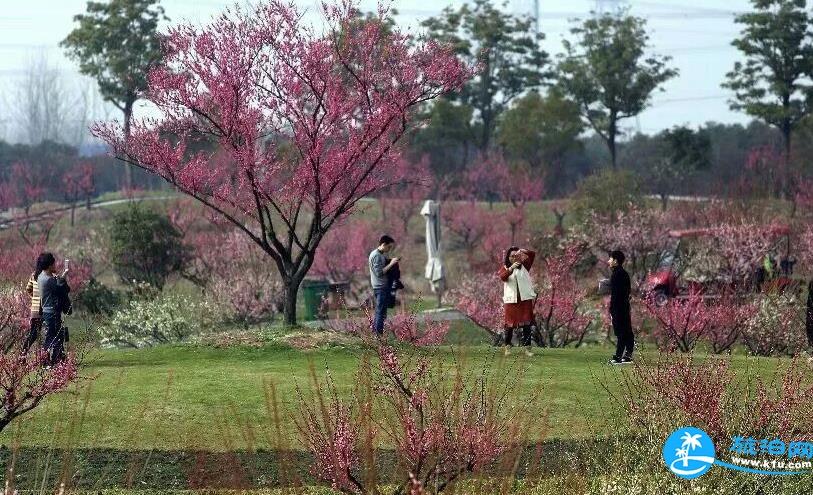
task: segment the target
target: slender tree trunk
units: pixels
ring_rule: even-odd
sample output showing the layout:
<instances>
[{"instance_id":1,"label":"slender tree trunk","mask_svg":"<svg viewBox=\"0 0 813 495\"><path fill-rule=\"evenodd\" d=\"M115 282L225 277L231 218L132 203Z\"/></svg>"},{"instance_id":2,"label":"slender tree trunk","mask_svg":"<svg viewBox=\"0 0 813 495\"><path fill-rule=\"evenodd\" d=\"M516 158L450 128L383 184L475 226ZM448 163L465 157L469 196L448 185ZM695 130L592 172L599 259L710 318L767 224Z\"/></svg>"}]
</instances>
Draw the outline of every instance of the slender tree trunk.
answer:
<instances>
[{"instance_id":1,"label":"slender tree trunk","mask_svg":"<svg viewBox=\"0 0 813 495\"><path fill-rule=\"evenodd\" d=\"M133 108L134 102L134 98L129 98L125 103L123 112L124 120L123 133L124 135L125 145L130 136L130 130ZM127 190L131 190L133 185L132 168L130 164L125 163L125 181L124 185Z\"/></svg>"},{"instance_id":2,"label":"slender tree trunk","mask_svg":"<svg viewBox=\"0 0 813 495\"><path fill-rule=\"evenodd\" d=\"M790 189L791 160L792 134L790 123L786 123L783 127L784 155L784 165L782 173L781 185L782 189L782 196L791 201L791 202L795 202L795 196ZM791 210L795 210L794 206Z\"/></svg>"},{"instance_id":3,"label":"slender tree trunk","mask_svg":"<svg viewBox=\"0 0 813 495\"><path fill-rule=\"evenodd\" d=\"M610 154L611 160L611 164L614 171L617 167L617 152L616 145L617 123L616 117L614 112L611 112L607 143Z\"/></svg>"},{"instance_id":4,"label":"slender tree trunk","mask_svg":"<svg viewBox=\"0 0 813 495\"><path fill-rule=\"evenodd\" d=\"M74 227L75 225L75 214L76 204L77 203L73 202L71 204L71 227Z\"/></svg>"},{"instance_id":5,"label":"slender tree trunk","mask_svg":"<svg viewBox=\"0 0 813 495\"><path fill-rule=\"evenodd\" d=\"M669 197L668 193L661 193L660 195L661 199L661 203L662 211L666 212Z\"/></svg>"}]
</instances>

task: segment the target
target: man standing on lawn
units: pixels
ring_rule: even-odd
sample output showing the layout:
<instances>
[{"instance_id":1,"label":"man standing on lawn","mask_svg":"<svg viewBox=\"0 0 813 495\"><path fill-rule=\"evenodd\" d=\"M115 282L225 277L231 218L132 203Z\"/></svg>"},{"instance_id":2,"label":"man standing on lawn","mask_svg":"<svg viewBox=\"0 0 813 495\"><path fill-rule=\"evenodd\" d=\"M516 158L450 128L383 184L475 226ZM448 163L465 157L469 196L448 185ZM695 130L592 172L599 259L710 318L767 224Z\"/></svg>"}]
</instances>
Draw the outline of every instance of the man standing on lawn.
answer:
<instances>
[{"instance_id":1,"label":"man standing on lawn","mask_svg":"<svg viewBox=\"0 0 813 495\"><path fill-rule=\"evenodd\" d=\"M399 263L400 257L392 258L388 263L385 254L390 252L394 248L395 240L387 235L383 235L380 239L378 247L371 252L368 258L368 263L370 272L371 284L373 289L375 306L374 310L373 331L377 337L381 337L383 334L384 325L386 318L389 296L389 290L386 273Z\"/></svg>"},{"instance_id":2,"label":"man standing on lawn","mask_svg":"<svg viewBox=\"0 0 813 495\"><path fill-rule=\"evenodd\" d=\"M621 251L617 250L611 253L608 262L612 272L610 279L610 301L609 310L613 328L617 341L615 356L610 360L610 364L618 364L631 363L634 344L634 335L632 330L630 300L631 284L629 275L623 267L625 256Z\"/></svg>"}]
</instances>

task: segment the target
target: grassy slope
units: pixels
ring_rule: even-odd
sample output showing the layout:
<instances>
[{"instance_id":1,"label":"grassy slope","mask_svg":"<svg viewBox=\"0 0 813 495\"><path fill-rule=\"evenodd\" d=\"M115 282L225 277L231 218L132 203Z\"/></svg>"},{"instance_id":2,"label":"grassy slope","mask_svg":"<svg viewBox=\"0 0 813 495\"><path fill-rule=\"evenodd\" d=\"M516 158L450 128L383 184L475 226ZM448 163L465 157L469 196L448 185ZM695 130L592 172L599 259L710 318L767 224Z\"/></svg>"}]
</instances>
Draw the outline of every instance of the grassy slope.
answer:
<instances>
[{"instance_id":1,"label":"grassy slope","mask_svg":"<svg viewBox=\"0 0 813 495\"><path fill-rule=\"evenodd\" d=\"M0 439L5 444L19 442L24 446L65 446L125 449L198 449L215 451L273 447L276 438L270 433L269 409L264 398L264 384L273 381L278 389L279 396L289 407L296 402L295 383L307 384L309 363L320 370L329 367L340 389L347 391L352 387L352 376L361 351L355 347L334 347L311 351L302 351L272 344L261 348L238 347L223 349L189 345L164 347L138 351L94 351L88 357L86 375L94 378L86 384L84 393L63 395L49 400L39 409L5 431ZM540 429L546 438L577 438L601 435L613 409L600 383L615 384L613 377L622 371L604 364L609 351L599 347L581 349L545 350L530 360L528 383L541 386L544 411L540 411ZM435 350L445 359L463 356L476 369L503 358L488 346L465 346L454 351L447 346ZM755 364L761 368L772 368L774 361L749 359L737 355L734 363L739 370ZM513 399L524 400L529 392L530 386L512 390ZM72 433L70 425L80 420L84 403L87 409L77 433ZM291 428L291 417L285 417L286 427ZM541 422L547 416L547 427Z\"/></svg>"}]
</instances>

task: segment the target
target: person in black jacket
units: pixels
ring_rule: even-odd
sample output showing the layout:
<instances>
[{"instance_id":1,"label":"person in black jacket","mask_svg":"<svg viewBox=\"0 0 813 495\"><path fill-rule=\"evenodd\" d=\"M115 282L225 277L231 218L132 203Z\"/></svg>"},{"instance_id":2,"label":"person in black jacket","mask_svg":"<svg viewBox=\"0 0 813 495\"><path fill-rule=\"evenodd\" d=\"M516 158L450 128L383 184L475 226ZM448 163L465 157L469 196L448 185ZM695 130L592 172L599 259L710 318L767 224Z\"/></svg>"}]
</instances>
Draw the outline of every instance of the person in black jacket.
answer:
<instances>
[{"instance_id":1,"label":"person in black jacket","mask_svg":"<svg viewBox=\"0 0 813 495\"><path fill-rule=\"evenodd\" d=\"M38 259L36 277L40 294L43 322L43 326L45 330L45 337L43 346L48 355L47 366L52 366L65 359L65 343L67 339L66 330L62 325L62 315L71 313L71 305L69 296L70 288L67 283L66 278L68 267L64 267L63 272L58 276L56 272L56 261L52 253L42 253Z\"/></svg>"},{"instance_id":2,"label":"person in black jacket","mask_svg":"<svg viewBox=\"0 0 813 495\"><path fill-rule=\"evenodd\" d=\"M623 252L616 250L611 253L608 262L612 272L610 279L610 301L609 310L613 328L617 341L617 345L615 354L610 361L611 364L631 363L634 346L634 335L632 330L630 301L631 285L630 278L623 266L625 259Z\"/></svg>"}]
</instances>

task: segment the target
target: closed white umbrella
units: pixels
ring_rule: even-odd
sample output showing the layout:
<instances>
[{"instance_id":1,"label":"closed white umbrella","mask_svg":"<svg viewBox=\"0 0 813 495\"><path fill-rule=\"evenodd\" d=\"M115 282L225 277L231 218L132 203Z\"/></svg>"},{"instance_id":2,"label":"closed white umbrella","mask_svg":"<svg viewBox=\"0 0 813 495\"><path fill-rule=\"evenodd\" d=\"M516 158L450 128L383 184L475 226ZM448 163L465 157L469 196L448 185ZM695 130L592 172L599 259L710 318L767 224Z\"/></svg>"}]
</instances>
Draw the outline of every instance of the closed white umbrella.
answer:
<instances>
[{"instance_id":1,"label":"closed white umbrella","mask_svg":"<svg viewBox=\"0 0 813 495\"><path fill-rule=\"evenodd\" d=\"M420 213L424 216L426 223L426 237L427 259L425 270L425 278L430 281L432 291L438 295L438 306L440 306L442 293L445 287L445 276L441 256L440 207L439 203L432 200L426 200Z\"/></svg>"}]
</instances>

